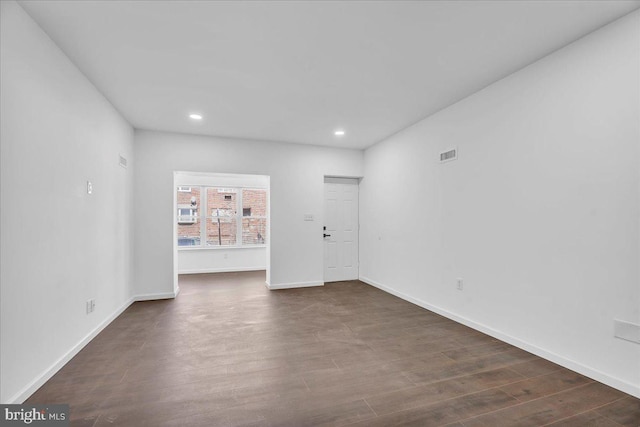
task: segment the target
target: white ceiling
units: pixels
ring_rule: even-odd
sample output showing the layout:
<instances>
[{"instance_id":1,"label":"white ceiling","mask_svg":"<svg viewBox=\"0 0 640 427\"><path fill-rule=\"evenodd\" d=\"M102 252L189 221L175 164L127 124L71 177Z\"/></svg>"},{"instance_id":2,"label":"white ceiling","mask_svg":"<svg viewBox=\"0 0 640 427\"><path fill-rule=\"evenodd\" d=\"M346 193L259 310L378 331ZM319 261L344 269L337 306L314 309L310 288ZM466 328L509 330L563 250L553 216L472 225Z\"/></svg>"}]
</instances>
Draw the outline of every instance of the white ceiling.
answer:
<instances>
[{"instance_id":1,"label":"white ceiling","mask_svg":"<svg viewBox=\"0 0 640 427\"><path fill-rule=\"evenodd\" d=\"M639 7L640 1L396 1L309 2L297 1L44 1L20 1L25 9L135 128L356 148L365 148ZM199 124L188 118L188 112L200 112L205 117ZM342 127L347 134L339 139L332 133Z\"/></svg>"}]
</instances>

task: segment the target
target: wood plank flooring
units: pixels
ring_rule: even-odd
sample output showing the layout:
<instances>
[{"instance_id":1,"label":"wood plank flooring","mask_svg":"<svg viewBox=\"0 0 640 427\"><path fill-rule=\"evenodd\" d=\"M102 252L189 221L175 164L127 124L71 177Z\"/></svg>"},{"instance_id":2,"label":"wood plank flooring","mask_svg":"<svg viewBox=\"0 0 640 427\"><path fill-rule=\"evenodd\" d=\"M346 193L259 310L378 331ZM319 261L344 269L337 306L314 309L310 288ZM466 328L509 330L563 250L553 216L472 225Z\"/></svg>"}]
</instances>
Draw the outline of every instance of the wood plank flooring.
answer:
<instances>
[{"instance_id":1,"label":"wood plank flooring","mask_svg":"<svg viewBox=\"0 0 640 427\"><path fill-rule=\"evenodd\" d=\"M567 426L640 427L640 400L404 301L357 281L328 284L319 288L271 291L264 287L264 272L183 276L179 277L181 292L177 299L134 303L26 402L31 403L69 403L73 426L441 426Z\"/></svg>"}]
</instances>

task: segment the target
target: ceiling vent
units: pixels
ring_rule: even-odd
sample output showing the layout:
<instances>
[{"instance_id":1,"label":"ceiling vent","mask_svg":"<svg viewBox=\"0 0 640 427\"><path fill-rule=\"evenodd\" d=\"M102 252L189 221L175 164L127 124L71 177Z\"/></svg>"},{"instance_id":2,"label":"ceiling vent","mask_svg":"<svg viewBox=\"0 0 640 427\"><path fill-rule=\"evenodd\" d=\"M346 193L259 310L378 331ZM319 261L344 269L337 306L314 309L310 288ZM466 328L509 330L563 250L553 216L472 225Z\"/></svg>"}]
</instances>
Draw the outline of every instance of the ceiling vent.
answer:
<instances>
[{"instance_id":1,"label":"ceiling vent","mask_svg":"<svg viewBox=\"0 0 640 427\"><path fill-rule=\"evenodd\" d=\"M446 151L440 152L439 157L439 162L442 163L448 162L450 161L457 160L457 148L453 148Z\"/></svg>"}]
</instances>

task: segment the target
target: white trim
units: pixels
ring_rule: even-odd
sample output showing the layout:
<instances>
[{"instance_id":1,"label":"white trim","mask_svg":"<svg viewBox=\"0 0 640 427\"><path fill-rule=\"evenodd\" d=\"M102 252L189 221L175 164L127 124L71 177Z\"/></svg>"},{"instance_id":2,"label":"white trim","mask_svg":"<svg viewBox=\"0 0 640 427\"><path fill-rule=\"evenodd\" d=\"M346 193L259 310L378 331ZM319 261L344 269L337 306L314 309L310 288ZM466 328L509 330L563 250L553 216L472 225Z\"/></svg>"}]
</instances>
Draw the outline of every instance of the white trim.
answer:
<instances>
[{"instance_id":1,"label":"white trim","mask_svg":"<svg viewBox=\"0 0 640 427\"><path fill-rule=\"evenodd\" d=\"M333 179L332 178L340 179L355 180L359 181L357 182L359 183L363 178L363 176L357 176L337 175L324 175L325 180L327 178Z\"/></svg>"},{"instance_id":2,"label":"white trim","mask_svg":"<svg viewBox=\"0 0 640 427\"><path fill-rule=\"evenodd\" d=\"M39 375L30 383L20 391L10 398L6 403L11 404L21 404L34 393L52 377L67 363L76 355L94 338L107 326L128 308L136 299L132 297L105 319L95 328L91 331L75 345L48 368Z\"/></svg>"},{"instance_id":3,"label":"white trim","mask_svg":"<svg viewBox=\"0 0 640 427\"><path fill-rule=\"evenodd\" d=\"M269 175L244 174L226 173L194 172L195 171L174 171L175 182L179 186L212 186L227 187L252 188L269 189Z\"/></svg>"},{"instance_id":4,"label":"white trim","mask_svg":"<svg viewBox=\"0 0 640 427\"><path fill-rule=\"evenodd\" d=\"M139 301L159 300L164 299L172 299L176 298L179 293L180 289L179 287L176 287L176 290L172 292L162 293L146 294L138 295L134 296L134 301L138 302Z\"/></svg>"},{"instance_id":5,"label":"white trim","mask_svg":"<svg viewBox=\"0 0 640 427\"><path fill-rule=\"evenodd\" d=\"M607 374L527 342L497 330L441 308L430 304L422 300L410 296L366 277L360 276L359 280L365 283L426 309L434 312L469 327L479 331L550 361L631 395L640 398L640 386L631 383Z\"/></svg>"},{"instance_id":6,"label":"white trim","mask_svg":"<svg viewBox=\"0 0 640 427\"><path fill-rule=\"evenodd\" d=\"M224 246L226 245L221 246L215 245L217 246L177 246L178 251L194 251L215 250L225 250L227 249L234 250L262 248L266 248L268 244L252 245L247 244L242 246Z\"/></svg>"},{"instance_id":7,"label":"white trim","mask_svg":"<svg viewBox=\"0 0 640 427\"><path fill-rule=\"evenodd\" d=\"M172 270L173 280L173 286L174 290L178 289L178 256L178 243L177 238L178 234L177 213L175 209L173 209L172 236L172 256L173 266ZM176 191L172 191L173 203L173 207L177 206L178 197ZM177 186L177 175L175 171L173 173L173 187L176 188Z\"/></svg>"},{"instance_id":8,"label":"white trim","mask_svg":"<svg viewBox=\"0 0 640 427\"><path fill-rule=\"evenodd\" d=\"M230 272L253 271L262 271L266 270L266 266L256 266L254 267L238 267L216 268L194 269L179 270L177 274L195 274L218 273Z\"/></svg>"},{"instance_id":9,"label":"white trim","mask_svg":"<svg viewBox=\"0 0 640 427\"><path fill-rule=\"evenodd\" d=\"M325 174L324 179L324 183L344 184L349 185L359 185L361 178L344 177L326 176Z\"/></svg>"},{"instance_id":10,"label":"white trim","mask_svg":"<svg viewBox=\"0 0 640 427\"><path fill-rule=\"evenodd\" d=\"M265 282L266 287L270 290L291 289L298 288L313 287L324 286L324 282L317 282L313 281L311 282L285 283L286 284L270 284Z\"/></svg>"},{"instance_id":11,"label":"white trim","mask_svg":"<svg viewBox=\"0 0 640 427\"><path fill-rule=\"evenodd\" d=\"M135 302L162 299L173 299L179 294L180 288L178 287L174 292L166 293L150 294L133 296L104 320L61 357L24 388L9 399L6 403L11 404L21 404L26 400L51 378L75 356L92 340L130 306Z\"/></svg>"}]
</instances>

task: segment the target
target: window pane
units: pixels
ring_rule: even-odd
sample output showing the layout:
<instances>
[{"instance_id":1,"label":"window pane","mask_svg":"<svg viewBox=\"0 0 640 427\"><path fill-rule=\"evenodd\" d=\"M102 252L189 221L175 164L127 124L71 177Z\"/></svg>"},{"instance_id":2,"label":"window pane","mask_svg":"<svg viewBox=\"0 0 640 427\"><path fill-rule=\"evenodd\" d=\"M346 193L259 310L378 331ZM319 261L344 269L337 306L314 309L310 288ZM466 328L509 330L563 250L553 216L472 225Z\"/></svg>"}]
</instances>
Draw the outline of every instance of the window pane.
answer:
<instances>
[{"instance_id":1,"label":"window pane","mask_svg":"<svg viewBox=\"0 0 640 427\"><path fill-rule=\"evenodd\" d=\"M200 187L178 187L177 192L177 204L179 208L188 208L195 207L197 208L200 202ZM189 189L189 191L182 191L186 189Z\"/></svg>"},{"instance_id":2,"label":"window pane","mask_svg":"<svg viewBox=\"0 0 640 427\"><path fill-rule=\"evenodd\" d=\"M236 244L236 237L237 223L235 217L214 217L208 219L206 227L206 244L209 246L227 246Z\"/></svg>"},{"instance_id":3,"label":"window pane","mask_svg":"<svg viewBox=\"0 0 640 427\"><path fill-rule=\"evenodd\" d=\"M200 246L200 211L199 207L200 199L200 189L197 187L190 188L190 191L184 191L186 187L177 187L177 234L178 246Z\"/></svg>"},{"instance_id":4,"label":"window pane","mask_svg":"<svg viewBox=\"0 0 640 427\"><path fill-rule=\"evenodd\" d=\"M251 216L266 217L266 190L254 189L242 189L242 207L243 217Z\"/></svg>"},{"instance_id":5,"label":"window pane","mask_svg":"<svg viewBox=\"0 0 640 427\"><path fill-rule=\"evenodd\" d=\"M242 192L242 245L256 245L265 244L266 234L266 219L267 195L266 190L260 189L243 189Z\"/></svg>"},{"instance_id":6,"label":"window pane","mask_svg":"<svg viewBox=\"0 0 640 427\"><path fill-rule=\"evenodd\" d=\"M266 225L267 221L266 218L252 218L246 217L242 219L242 245L258 245L265 244L266 240Z\"/></svg>"},{"instance_id":7,"label":"window pane","mask_svg":"<svg viewBox=\"0 0 640 427\"><path fill-rule=\"evenodd\" d=\"M196 219L192 222L182 223L178 223L177 233L178 239L178 246L200 246L200 219Z\"/></svg>"},{"instance_id":8,"label":"window pane","mask_svg":"<svg viewBox=\"0 0 640 427\"><path fill-rule=\"evenodd\" d=\"M206 244L210 246L220 246L236 245L237 223L237 189L221 188L214 188L210 187L206 189L207 193L207 212L206 235Z\"/></svg>"}]
</instances>

